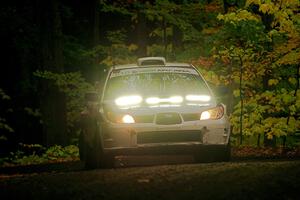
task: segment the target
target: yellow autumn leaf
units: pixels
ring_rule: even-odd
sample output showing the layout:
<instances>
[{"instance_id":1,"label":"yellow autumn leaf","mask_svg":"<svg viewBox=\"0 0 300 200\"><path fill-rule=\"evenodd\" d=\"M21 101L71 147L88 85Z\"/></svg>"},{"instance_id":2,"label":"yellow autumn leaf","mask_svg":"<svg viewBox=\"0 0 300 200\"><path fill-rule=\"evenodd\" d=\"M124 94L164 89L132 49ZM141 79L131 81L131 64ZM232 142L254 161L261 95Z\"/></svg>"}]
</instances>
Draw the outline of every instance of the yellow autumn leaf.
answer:
<instances>
[{"instance_id":1,"label":"yellow autumn leaf","mask_svg":"<svg viewBox=\"0 0 300 200\"><path fill-rule=\"evenodd\" d=\"M294 85L296 85L297 81L297 80L298 79L294 78L291 77L287 80Z\"/></svg>"},{"instance_id":2,"label":"yellow autumn leaf","mask_svg":"<svg viewBox=\"0 0 300 200\"><path fill-rule=\"evenodd\" d=\"M233 94L235 97L239 97L240 95L240 91L239 90L235 90L234 89Z\"/></svg>"},{"instance_id":3,"label":"yellow autumn leaf","mask_svg":"<svg viewBox=\"0 0 300 200\"><path fill-rule=\"evenodd\" d=\"M292 106L289 106L290 111L292 115L296 113L296 109L297 110L295 105L290 105Z\"/></svg>"},{"instance_id":4,"label":"yellow autumn leaf","mask_svg":"<svg viewBox=\"0 0 300 200\"><path fill-rule=\"evenodd\" d=\"M271 79L268 81L268 85L271 86L273 85L277 85L279 81L276 79Z\"/></svg>"},{"instance_id":5,"label":"yellow autumn leaf","mask_svg":"<svg viewBox=\"0 0 300 200\"><path fill-rule=\"evenodd\" d=\"M272 132L268 132L267 135L267 137L269 140L273 139L273 133Z\"/></svg>"},{"instance_id":6,"label":"yellow autumn leaf","mask_svg":"<svg viewBox=\"0 0 300 200\"><path fill-rule=\"evenodd\" d=\"M259 10L263 13L267 13L270 9L268 4L261 4Z\"/></svg>"},{"instance_id":7,"label":"yellow autumn leaf","mask_svg":"<svg viewBox=\"0 0 300 200\"><path fill-rule=\"evenodd\" d=\"M247 0L246 3L246 7L250 6L251 4L260 5L261 4L261 0Z\"/></svg>"},{"instance_id":8,"label":"yellow autumn leaf","mask_svg":"<svg viewBox=\"0 0 300 200\"><path fill-rule=\"evenodd\" d=\"M138 46L134 44L130 44L128 47L128 50L131 51L135 51L138 47Z\"/></svg>"}]
</instances>

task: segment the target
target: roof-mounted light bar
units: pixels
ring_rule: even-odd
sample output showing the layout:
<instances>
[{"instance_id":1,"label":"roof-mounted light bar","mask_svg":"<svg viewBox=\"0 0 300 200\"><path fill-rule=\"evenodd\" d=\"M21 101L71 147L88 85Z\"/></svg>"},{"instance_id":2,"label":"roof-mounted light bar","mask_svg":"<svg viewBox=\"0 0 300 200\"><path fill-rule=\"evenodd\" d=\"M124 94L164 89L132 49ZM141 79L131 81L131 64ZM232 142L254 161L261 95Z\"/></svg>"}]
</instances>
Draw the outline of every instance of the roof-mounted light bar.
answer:
<instances>
[{"instance_id":1,"label":"roof-mounted light bar","mask_svg":"<svg viewBox=\"0 0 300 200\"><path fill-rule=\"evenodd\" d=\"M137 61L138 66L142 66L151 65L151 66L156 65L166 65L166 61L164 57L145 57L143 58L139 58Z\"/></svg>"}]
</instances>

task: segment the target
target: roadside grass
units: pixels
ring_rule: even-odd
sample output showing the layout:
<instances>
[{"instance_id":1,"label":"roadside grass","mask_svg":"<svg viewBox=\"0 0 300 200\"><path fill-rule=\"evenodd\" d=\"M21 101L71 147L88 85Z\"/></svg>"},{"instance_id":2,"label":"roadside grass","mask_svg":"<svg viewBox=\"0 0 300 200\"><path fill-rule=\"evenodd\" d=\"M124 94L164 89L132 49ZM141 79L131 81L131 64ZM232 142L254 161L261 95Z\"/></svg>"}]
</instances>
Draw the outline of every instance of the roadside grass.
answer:
<instances>
[{"instance_id":1,"label":"roadside grass","mask_svg":"<svg viewBox=\"0 0 300 200\"><path fill-rule=\"evenodd\" d=\"M73 145L71 145L64 147L57 145L48 148L48 149L38 144L19 144L20 148L20 149L15 152L11 152L9 156L2 158L0 158L0 167L21 166L41 164L48 163L56 163L72 161L78 161L79 159L79 151L77 146Z\"/></svg>"},{"instance_id":2,"label":"roadside grass","mask_svg":"<svg viewBox=\"0 0 300 200\"><path fill-rule=\"evenodd\" d=\"M245 159L243 158L252 159L260 158L263 159L274 158L274 159L278 158L287 159L300 158L300 148L299 146L289 147L263 147L243 146L234 146L236 147L232 147L232 151L231 154L233 159Z\"/></svg>"},{"instance_id":3,"label":"roadside grass","mask_svg":"<svg viewBox=\"0 0 300 200\"><path fill-rule=\"evenodd\" d=\"M48 148L48 149L38 144L20 144L19 150L15 152L11 152L9 156L0 159L0 168L7 167L23 166L54 163L68 162L75 161L79 161L79 150L76 145L72 145L64 147L57 145ZM286 159L300 159L300 147L277 147L273 148L269 147L238 146L233 146L231 153L232 160L257 159L275 159L279 158Z\"/></svg>"}]
</instances>

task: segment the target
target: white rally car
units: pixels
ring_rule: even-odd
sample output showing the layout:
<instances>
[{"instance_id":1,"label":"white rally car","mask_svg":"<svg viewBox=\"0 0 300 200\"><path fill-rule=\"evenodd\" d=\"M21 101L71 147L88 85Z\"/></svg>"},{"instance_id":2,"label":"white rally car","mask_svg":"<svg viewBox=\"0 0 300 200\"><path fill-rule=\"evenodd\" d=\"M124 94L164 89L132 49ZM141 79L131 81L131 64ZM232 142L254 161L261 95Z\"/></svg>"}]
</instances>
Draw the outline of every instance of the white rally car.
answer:
<instances>
[{"instance_id":1,"label":"white rally car","mask_svg":"<svg viewBox=\"0 0 300 200\"><path fill-rule=\"evenodd\" d=\"M163 57L147 57L138 59L137 64L115 66L110 69L104 85L97 109L85 113L86 128L82 135L81 154L87 165L95 167L104 166L109 167L113 166L114 156L119 155L172 154L193 154L196 161L215 160L226 161L230 159L230 146L229 142L230 132L230 126L225 105L217 103L213 93L204 79L193 65L182 63L167 63Z\"/></svg>"}]
</instances>

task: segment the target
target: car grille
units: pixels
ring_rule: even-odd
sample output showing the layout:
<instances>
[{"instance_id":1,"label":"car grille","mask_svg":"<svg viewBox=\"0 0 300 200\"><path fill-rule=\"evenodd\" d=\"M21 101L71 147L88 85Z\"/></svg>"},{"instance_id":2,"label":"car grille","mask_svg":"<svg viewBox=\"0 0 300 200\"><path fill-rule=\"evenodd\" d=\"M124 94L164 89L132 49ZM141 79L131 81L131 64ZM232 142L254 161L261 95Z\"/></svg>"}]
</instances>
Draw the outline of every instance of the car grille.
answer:
<instances>
[{"instance_id":1,"label":"car grille","mask_svg":"<svg viewBox=\"0 0 300 200\"><path fill-rule=\"evenodd\" d=\"M197 130L191 130L187 131L167 131L147 132L142 132L137 134L137 143L139 144L152 143L156 143L175 142L202 142L202 135L201 131Z\"/></svg>"},{"instance_id":2,"label":"car grille","mask_svg":"<svg viewBox=\"0 0 300 200\"><path fill-rule=\"evenodd\" d=\"M181 124L182 122L181 118L182 117L183 121L196 121L200 119L200 114L198 113L184 113L180 114L176 113L159 113L161 114L157 114L155 123L159 125L164 125ZM135 115L134 118L136 123L153 123L154 121L154 116L156 115ZM181 117L179 116L181 115Z\"/></svg>"},{"instance_id":3,"label":"car grille","mask_svg":"<svg viewBox=\"0 0 300 200\"><path fill-rule=\"evenodd\" d=\"M160 113L156 115L156 124L160 125L164 125L181 124L182 122L182 120L179 114L177 113Z\"/></svg>"}]
</instances>

